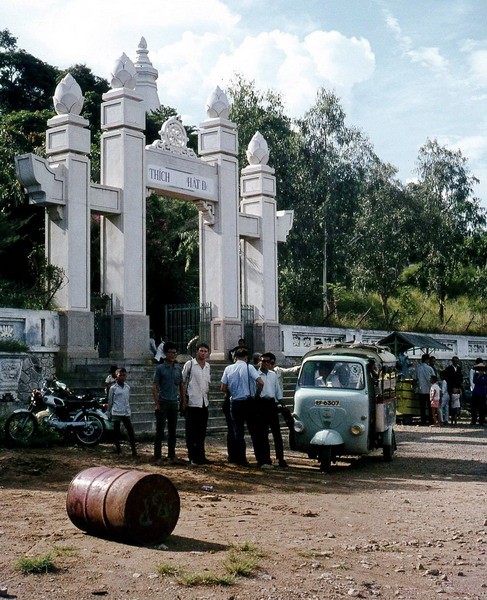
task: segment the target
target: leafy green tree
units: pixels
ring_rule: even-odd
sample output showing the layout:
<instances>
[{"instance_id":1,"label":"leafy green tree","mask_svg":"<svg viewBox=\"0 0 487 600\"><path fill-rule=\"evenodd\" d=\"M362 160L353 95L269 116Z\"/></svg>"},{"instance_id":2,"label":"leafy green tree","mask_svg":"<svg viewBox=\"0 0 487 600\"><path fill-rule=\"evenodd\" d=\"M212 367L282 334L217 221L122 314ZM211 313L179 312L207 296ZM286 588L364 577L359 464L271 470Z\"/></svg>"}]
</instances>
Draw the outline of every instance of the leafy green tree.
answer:
<instances>
[{"instance_id":1,"label":"leafy green tree","mask_svg":"<svg viewBox=\"0 0 487 600\"><path fill-rule=\"evenodd\" d=\"M302 166L300 194L295 198L296 219L290 242L292 243L290 251L295 253L296 267L306 256L306 265L311 276L309 290L310 298L314 305L322 301L324 320L336 309L333 293L336 286L348 282L351 277L346 267L349 247L349 240L353 235L353 227L359 199L370 163L375 159L369 140L359 129L346 126L346 116L337 95L322 88L318 91L315 103L296 124L301 138L299 162Z\"/></svg>"},{"instance_id":2,"label":"leafy green tree","mask_svg":"<svg viewBox=\"0 0 487 600\"><path fill-rule=\"evenodd\" d=\"M36 58L24 50L17 48L16 40L7 29L0 32L0 113L5 114L12 111L25 110L33 111L47 109L52 105L52 98L59 74L58 69Z\"/></svg>"},{"instance_id":3,"label":"leafy green tree","mask_svg":"<svg viewBox=\"0 0 487 600\"><path fill-rule=\"evenodd\" d=\"M163 310L165 304L176 304L192 302L198 302L199 290L198 249L198 212L190 202L174 200L153 194L147 198L147 311L151 318L151 328L163 334L164 317Z\"/></svg>"},{"instance_id":4,"label":"leafy green tree","mask_svg":"<svg viewBox=\"0 0 487 600\"><path fill-rule=\"evenodd\" d=\"M413 205L413 199L408 197L403 186L396 178L397 170L392 166L378 160L369 175L367 183L362 192L354 226L354 236L349 241L349 266L354 284L379 295L385 327L390 328L389 299L397 293L400 283L400 276L409 261L409 250L414 233L416 212Z\"/></svg>"},{"instance_id":5,"label":"leafy green tree","mask_svg":"<svg viewBox=\"0 0 487 600\"><path fill-rule=\"evenodd\" d=\"M7 114L0 114L0 210L1 220L8 225L11 233L8 244L3 243L1 261L0 278L25 283L29 288L34 282L36 276L30 270L27 257L31 248L39 244L43 244L44 236L44 210L29 205L15 171L15 155L31 152L42 154L45 132L46 120L53 114L49 111L19 111Z\"/></svg>"},{"instance_id":6,"label":"leafy green tree","mask_svg":"<svg viewBox=\"0 0 487 600\"><path fill-rule=\"evenodd\" d=\"M418 247L418 257L422 265L422 270L427 282L427 289L435 295L438 301L440 322L444 324L445 314L445 304L449 286L457 270L464 261L464 240L473 235L485 222L485 212L480 206L479 200L473 196L473 187L478 181L470 172L465 158L460 150L454 151L442 146L435 140L427 140L426 144L420 149L417 163L418 183L410 185L410 192L417 198L417 207L422 207L422 213L417 215L421 228L422 238Z\"/></svg>"}]
</instances>

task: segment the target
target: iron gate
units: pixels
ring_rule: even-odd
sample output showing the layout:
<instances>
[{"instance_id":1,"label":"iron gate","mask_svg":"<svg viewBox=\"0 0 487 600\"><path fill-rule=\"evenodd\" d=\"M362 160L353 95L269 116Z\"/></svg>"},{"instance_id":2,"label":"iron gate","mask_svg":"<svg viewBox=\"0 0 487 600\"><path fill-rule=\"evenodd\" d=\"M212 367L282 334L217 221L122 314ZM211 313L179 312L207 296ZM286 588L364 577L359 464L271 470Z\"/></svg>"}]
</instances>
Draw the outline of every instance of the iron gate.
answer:
<instances>
[{"instance_id":1,"label":"iron gate","mask_svg":"<svg viewBox=\"0 0 487 600\"><path fill-rule=\"evenodd\" d=\"M170 340L174 342L179 352L184 353L194 354L194 349L197 343L204 342L210 344L211 328L211 303L204 304L194 304L166 305L165 310L165 334L168 338L164 341Z\"/></svg>"},{"instance_id":2,"label":"iron gate","mask_svg":"<svg viewBox=\"0 0 487 600\"><path fill-rule=\"evenodd\" d=\"M244 338L251 358L254 350L254 331L255 309L254 305L241 305L241 318L242 322L243 338Z\"/></svg>"},{"instance_id":3,"label":"iron gate","mask_svg":"<svg viewBox=\"0 0 487 600\"><path fill-rule=\"evenodd\" d=\"M99 293L95 293L91 295L91 309L94 314L94 338L95 348L98 352L99 359L108 357L112 348L112 317L113 307L112 296Z\"/></svg>"}]
</instances>

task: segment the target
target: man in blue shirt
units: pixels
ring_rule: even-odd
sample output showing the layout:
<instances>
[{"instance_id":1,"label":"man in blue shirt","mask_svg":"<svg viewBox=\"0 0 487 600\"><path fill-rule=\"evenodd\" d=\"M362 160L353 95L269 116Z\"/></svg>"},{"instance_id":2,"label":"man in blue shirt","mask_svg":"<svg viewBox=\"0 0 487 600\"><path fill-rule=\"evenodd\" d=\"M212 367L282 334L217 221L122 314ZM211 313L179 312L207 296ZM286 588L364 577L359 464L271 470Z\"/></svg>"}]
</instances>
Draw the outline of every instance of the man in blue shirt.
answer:
<instances>
[{"instance_id":1,"label":"man in blue shirt","mask_svg":"<svg viewBox=\"0 0 487 600\"><path fill-rule=\"evenodd\" d=\"M156 368L153 381L153 395L155 408L156 430L154 445L154 459L157 461L161 459L162 449L162 442L166 420L168 429L168 458L171 462L176 460L175 454L177 421L180 405L184 400L184 392L181 366L176 363L177 351L174 342L166 342L163 348L165 356L164 361Z\"/></svg>"},{"instance_id":2,"label":"man in blue shirt","mask_svg":"<svg viewBox=\"0 0 487 600\"><path fill-rule=\"evenodd\" d=\"M221 389L223 393L230 395L230 412L233 425L233 432L235 440L235 463L247 467L245 435L245 423L252 438L257 461L261 458L258 454L259 443L255 443L256 430L255 425L255 415L254 398L260 395L264 382L254 367L248 364L249 354L247 348L239 348L235 354L235 363L226 367L221 380Z\"/></svg>"}]
</instances>

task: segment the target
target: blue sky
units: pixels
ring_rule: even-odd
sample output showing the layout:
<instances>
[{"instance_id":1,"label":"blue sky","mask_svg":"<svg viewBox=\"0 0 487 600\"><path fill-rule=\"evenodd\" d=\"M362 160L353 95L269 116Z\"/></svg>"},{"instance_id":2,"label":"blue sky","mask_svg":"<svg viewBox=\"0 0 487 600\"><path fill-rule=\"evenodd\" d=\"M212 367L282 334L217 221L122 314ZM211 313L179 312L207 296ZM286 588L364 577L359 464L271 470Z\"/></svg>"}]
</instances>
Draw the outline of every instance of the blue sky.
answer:
<instances>
[{"instance_id":1,"label":"blue sky","mask_svg":"<svg viewBox=\"0 0 487 600\"><path fill-rule=\"evenodd\" d=\"M254 80L260 90L271 88L281 93L289 116L301 116L313 104L317 88L321 86L332 89L340 96L349 124L361 128L368 136L381 159L396 166L404 183L414 178L415 163L420 146L430 137L453 149L460 148L469 161L470 171L482 181L474 192L487 205L487 2L480 0L290 0L109 0L3 0L0 5L0 28L10 28L20 47L51 64L64 68L76 63L85 63L98 75L109 78L114 61L124 52L133 59L141 36L146 38L152 63L159 71L159 96L161 103L172 106L182 114L185 124L197 124L205 118L204 101L217 85L224 88L235 72Z\"/></svg>"}]
</instances>

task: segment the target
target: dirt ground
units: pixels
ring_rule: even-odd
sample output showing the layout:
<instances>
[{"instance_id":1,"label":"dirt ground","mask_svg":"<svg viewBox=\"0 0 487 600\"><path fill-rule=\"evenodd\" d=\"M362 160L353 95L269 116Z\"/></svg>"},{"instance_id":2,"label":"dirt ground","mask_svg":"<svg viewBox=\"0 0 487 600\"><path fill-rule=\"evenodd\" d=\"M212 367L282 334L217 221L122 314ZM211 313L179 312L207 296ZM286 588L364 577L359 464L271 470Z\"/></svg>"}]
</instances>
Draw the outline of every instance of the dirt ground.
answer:
<instances>
[{"instance_id":1,"label":"dirt ground","mask_svg":"<svg viewBox=\"0 0 487 600\"><path fill-rule=\"evenodd\" d=\"M152 463L150 444L140 443L138 460L134 463L126 446L119 457L108 443L90 450L72 446L41 449L0 449L0 596L20 599L89 599L100 596L113 600L176 599L275 600L357 598L431 599L442 593L447 599L487 599L487 502L486 429L465 426L437 429L415 426L397 426L398 450L392 463L384 463L379 451L366 457L339 461L330 474L321 474L316 463L299 453L287 452L289 468L262 471L255 466L247 468L227 464L223 438L208 437L208 456L215 463L204 467ZM151 547L132 545L84 534L71 523L66 513L66 495L71 479L83 469L100 465L136 469L149 473L162 473L174 483L180 495L181 511L175 530L162 544ZM189 574L222 573L232 548L252 545L258 551L257 566L250 576L237 578L233 585L188 585L175 574L161 575L157 567L170 565ZM24 575L15 568L18 560L25 556L43 556L50 553L58 570L40 575ZM182 440L178 440L180 457L186 456Z\"/></svg>"}]
</instances>

